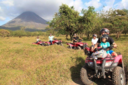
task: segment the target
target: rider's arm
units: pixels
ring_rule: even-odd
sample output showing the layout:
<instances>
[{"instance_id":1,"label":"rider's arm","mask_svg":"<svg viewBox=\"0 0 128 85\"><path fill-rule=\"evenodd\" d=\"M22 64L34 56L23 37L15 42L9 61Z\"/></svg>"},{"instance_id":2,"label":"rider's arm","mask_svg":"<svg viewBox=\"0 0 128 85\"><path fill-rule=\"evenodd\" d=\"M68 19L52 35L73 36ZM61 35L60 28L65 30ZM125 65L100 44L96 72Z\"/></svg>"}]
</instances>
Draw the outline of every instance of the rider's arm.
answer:
<instances>
[{"instance_id":1,"label":"rider's arm","mask_svg":"<svg viewBox=\"0 0 128 85\"><path fill-rule=\"evenodd\" d=\"M115 49L117 46L117 45L114 41L113 46Z\"/></svg>"},{"instance_id":2,"label":"rider's arm","mask_svg":"<svg viewBox=\"0 0 128 85\"><path fill-rule=\"evenodd\" d=\"M93 38L91 41L92 45L94 45L93 42Z\"/></svg>"},{"instance_id":3,"label":"rider's arm","mask_svg":"<svg viewBox=\"0 0 128 85\"><path fill-rule=\"evenodd\" d=\"M93 42L92 43L91 41L92 45L94 45Z\"/></svg>"},{"instance_id":4,"label":"rider's arm","mask_svg":"<svg viewBox=\"0 0 128 85\"><path fill-rule=\"evenodd\" d=\"M50 41L50 35L48 38L48 41Z\"/></svg>"},{"instance_id":5,"label":"rider's arm","mask_svg":"<svg viewBox=\"0 0 128 85\"><path fill-rule=\"evenodd\" d=\"M116 48L117 46L117 45L112 38L110 38L110 42L113 47Z\"/></svg>"},{"instance_id":6,"label":"rider's arm","mask_svg":"<svg viewBox=\"0 0 128 85\"><path fill-rule=\"evenodd\" d=\"M97 48L100 44L101 42L99 37L97 43L95 46Z\"/></svg>"},{"instance_id":7,"label":"rider's arm","mask_svg":"<svg viewBox=\"0 0 128 85\"><path fill-rule=\"evenodd\" d=\"M93 50L98 47L100 43L100 39L99 37L97 43L93 46L95 47L91 49L91 51L95 51Z\"/></svg>"}]
</instances>

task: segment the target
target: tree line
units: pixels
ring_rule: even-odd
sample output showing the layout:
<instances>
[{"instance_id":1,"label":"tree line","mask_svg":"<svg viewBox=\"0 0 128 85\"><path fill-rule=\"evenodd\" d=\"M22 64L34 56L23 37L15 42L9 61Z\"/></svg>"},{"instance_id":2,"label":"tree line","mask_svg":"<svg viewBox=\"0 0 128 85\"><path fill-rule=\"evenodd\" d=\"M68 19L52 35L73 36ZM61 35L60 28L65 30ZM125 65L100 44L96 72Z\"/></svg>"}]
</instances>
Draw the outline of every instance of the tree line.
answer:
<instances>
[{"instance_id":1,"label":"tree line","mask_svg":"<svg viewBox=\"0 0 128 85\"><path fill-rule=\"evenodd\" d=\"M32 32L21 30L12 31L10 30L0 29L0 37L19 37L20 38L25 36L28 37L32 36L30 37L35 36L50 36L48 35L52 32L50 31L45 32L39 31Z\"/></svg>"},{"instance_id":2,"label":"tree line","mask_svg":"<svg viewBox=\"0 0 128 85\"><path fill-rule=\"evenodd\" d=\"M103 28L107 28L109 29L111 33L116 33L116 38L119 38L122 33L125 33L125 35L128 31L128 10L124 9L120 10L121 9L117 9L115 10L111 9L108 11L101 10L100 12L96 12L94 7L90 6L89 5L88 9L82 9L80 13L73 8L75 7L69 7L68 5L64 4L63 3L60 7L58 12L54 14L56 15L54 17L49 23L49 25L52 30L56 31L61 34L65 34L66 36L70 35L71 41L75 33L82 35L86 35L89 40L90 36L90 35L94 33L99 34L100 29Z\"/></svg>"}]
</instances>

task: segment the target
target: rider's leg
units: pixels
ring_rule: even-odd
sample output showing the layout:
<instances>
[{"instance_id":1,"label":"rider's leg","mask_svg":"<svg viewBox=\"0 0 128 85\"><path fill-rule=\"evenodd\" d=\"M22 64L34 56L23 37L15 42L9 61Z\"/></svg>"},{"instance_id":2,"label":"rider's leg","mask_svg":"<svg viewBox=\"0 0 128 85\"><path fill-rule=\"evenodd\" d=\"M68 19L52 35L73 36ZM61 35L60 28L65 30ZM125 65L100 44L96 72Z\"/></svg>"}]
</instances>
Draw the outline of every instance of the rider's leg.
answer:
<instances>
[{"instance_id":1,"label":"rider's leg","mask_svg":"<svg viewBox=\"0 0 128 85\"><path fill-rule=\"evenodd\" d=\"M94 45L91 46L91 51L94 51Z\"/></svg>"},{"instance_id":2,"label":"rider's leg","mask_svg":"<svg viewBox=\"0 0 128 85\"><path fill-rule=\"evenodd\" d=\"M114 51L112 54L113 57L116 57L117 55L116 51L115 53Z\"/></svg>"},{"instance_id":3,"label":"rider's leg","mask_svg":"<svg viewBox=\"0 0 128 85\"><path fill-rule=\"evenodd\" d=\"M97 47L96 43L95 45L92 45L91 48L91 52L93 52Z\"/></svg>"},{"instance_id":4,"label":"rider's leg","mask_svg":"<svg viewBox=\"0 0 128 85\"><path fill-rule=\"evenodd\" d=\"M109 50L109 53L114 57L118 56L117 55L117 53L112 50Z\"/></svg>"},{"instance_id":5,"label":"rider's leg","mask_svg":"<svg viewBox=\"0 0 128 85\"><path fill-rule=\"evenodd\" d=\"M52 41L48 41L50 42L50 45L52 45Z\"/></svg>"}]
</instances>

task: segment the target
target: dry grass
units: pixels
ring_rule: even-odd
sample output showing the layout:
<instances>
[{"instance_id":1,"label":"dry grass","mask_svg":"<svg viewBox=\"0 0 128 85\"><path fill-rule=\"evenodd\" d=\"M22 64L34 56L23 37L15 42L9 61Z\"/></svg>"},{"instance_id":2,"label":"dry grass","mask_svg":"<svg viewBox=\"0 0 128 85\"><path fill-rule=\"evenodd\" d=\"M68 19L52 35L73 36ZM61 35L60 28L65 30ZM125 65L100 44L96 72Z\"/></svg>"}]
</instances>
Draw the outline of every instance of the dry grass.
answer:
<instances>
[{"instance_id":1,"label":"dry grass","mask_svg":"<svg viewBox=\"0 0 128 85\"><path fill-rule=\"evenodd\" d=\"M71 80L75 78L79 78L79 72L81 67L83 66L84 62L86 56L84 54L82 50L81 51L68 49L66 43L64 43L64 46L53 45L48 47L48 46L43 47L45 46L32 45L32 44L36 39L36 37L24 37L20 38L16 37L11 37L7 38L0 38L0 85L62 85L69 80ZM128 38L124 40L122 36L121 40L122 41L118 40L116 42L118 45L118 49L115 49L116 52L121 52L124 58L125 65L128 65L127 61L128 55L128 51L127 53L128 47L128 39L127 41ZM63 42L69 42L71 41L66 41L64 36L61 36L57 38L61 38ZM41 36L41 39L45 41L47 41L47 37L45 37ZM85 41L88 43L90 43L90 41Z\"/></svg>"}]
</instances>

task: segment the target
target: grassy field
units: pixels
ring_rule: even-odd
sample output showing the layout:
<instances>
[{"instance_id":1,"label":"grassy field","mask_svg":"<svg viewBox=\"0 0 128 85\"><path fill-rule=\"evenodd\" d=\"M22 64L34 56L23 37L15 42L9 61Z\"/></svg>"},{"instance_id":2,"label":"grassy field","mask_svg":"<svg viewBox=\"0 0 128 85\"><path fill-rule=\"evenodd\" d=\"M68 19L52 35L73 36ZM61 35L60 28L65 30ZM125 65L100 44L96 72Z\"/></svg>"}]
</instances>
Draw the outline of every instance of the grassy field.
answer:
<instances>
[{"instance_id":1,"label":"grassy field","mask_svg":"<svg viewBox=\"0 0 128 85\"><path fill-rule=\"evenodd\" d=\"M31 45L34 41L35 43L36 37L24 37L20 38L18 37L0 38L0 85L68 85L66 82L77 79L79 79L80 69L84 64L84 61L86 57L83 52L82 50L76 50L68 49L66 43L66 42L70 42L72 41L67 41L64 36L59 36L58 39L62 39L64 46L53 45L48 47L48 46ZM117 40L115 40L118 45L118 48L114 49L114 51L119 52L123 55L123 58L126 68L128 64L128 36L122 36L121 39ZM100 82L97 79L95 82L96 85L106 85L108 84L104 84L104 81ZM44 41L48 41L47 37L40 36L41 40ZM86 42L90 45L91 44L90 40L85 40L82 42Z\"/></svg>"}]
</instances>

